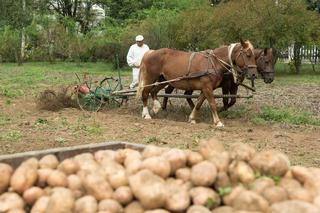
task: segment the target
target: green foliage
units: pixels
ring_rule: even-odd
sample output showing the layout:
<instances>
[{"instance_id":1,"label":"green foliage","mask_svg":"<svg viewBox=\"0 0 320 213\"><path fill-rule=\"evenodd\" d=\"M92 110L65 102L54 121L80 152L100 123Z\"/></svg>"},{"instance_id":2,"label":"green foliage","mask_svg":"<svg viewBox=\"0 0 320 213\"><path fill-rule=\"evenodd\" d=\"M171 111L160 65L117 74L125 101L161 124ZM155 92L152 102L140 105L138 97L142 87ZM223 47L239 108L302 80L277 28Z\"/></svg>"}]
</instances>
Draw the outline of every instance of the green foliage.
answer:
<instances>
[{"instance_id":1,"label":"green foliage","mask_svg":"<svg viewBox=\"0 0 320 213\"><path fill-rule=\"evenodd\" d=\"M295 112L294 110L288 109L278 109L268 106L262 108L260 114L259 112L258 117L266 121L277 122L282 123L286 123L298 125L304 125L308 124L315 125L320 125L320 121L312 117L312 114L309 112Z\"/></svg>"},{"instance_id":2,"label":"green foliage","mask_svg":"<svg viewBox=\"0 0 320 213\"><path fill-rule=\"evenodd\" d=\"M211 209L217 206L218 205L217 201L210 197L207 199L207 201L205 206L209 209Z\"/></svg>"},{"instance_id":3,"label":"green foliage","mask_svg":"<svg viewBox=\"0 0 320 213\"><path fill-rule=\"evenodd\" d=\"M26 38L25 61L47 61L54 62L62 60L81 62L106 60L115 64L115 56L119 57L121 66L126 65L126 55L129 47L134 41L134 37L138 34L144 34L147 44L153 49L166 47L184 50L201 50L215 47L235 42L242 38L249 39L257 47L263 47L270 46L276 49L282 49L295 43L298 51L300 45L313 44L320 44L320 25L319 16L313 11L317 2L313 0L281 0L278 5L274 1L266 0L253 1L241 0L214 0L210 1L204 0L145 0L141 1L129 0L102 0L84 1L52 0L36 1L26 0L26 9L22 9L22 1L15 1L3 0L0 6L1 11L0 18L0 60L12 62L19 61L22 28L26 28ZM301 58L298 53L293 63L295 70L300 70Z\"/></svg>"},{"instance_id":4,"label":"green foliage","mask_svg":"<svg viewBox=\"0 0 320 213\"><path fill-rule=\"evenodd\" d=\"M0 62L3 61L3 62L14 61L18 61L18 54L20 45L19 44L20 36L19 31L14 29L9 26L5 26L2 28L0 28Z\"/></svg>"},{"instance_id":5,"label":"green foliage","mask_svg":"<svg viewBox=\"0 0 320 213\"><path fill-rule=\"evenodd\" d=\"M219 187L218 189L218 193L220 196L224 196L232 192L232 187Z\"/></svg>"}]
</instances>

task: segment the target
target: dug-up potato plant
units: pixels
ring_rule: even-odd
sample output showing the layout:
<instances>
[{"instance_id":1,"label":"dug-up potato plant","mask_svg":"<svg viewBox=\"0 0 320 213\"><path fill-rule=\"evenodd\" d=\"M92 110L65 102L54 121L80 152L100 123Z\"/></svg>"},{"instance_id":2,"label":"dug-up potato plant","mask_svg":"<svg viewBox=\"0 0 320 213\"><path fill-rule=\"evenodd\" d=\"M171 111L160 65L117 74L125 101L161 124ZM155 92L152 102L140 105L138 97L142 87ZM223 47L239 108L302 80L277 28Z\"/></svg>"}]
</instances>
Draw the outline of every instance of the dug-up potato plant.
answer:
<instances>
[{"instance_id":1,"label":"dug-up potato plant","mask_svg":"<svg viewBox=\"0 0 320 213\"><path fill-rule=\"evenodd\" d=\"M258 152L247 144L235 143L227 151L222 144L215 139L201 141L197 151L165 148L149 145L141 152L130 149L121 149L116 151L106 150L101 150L94 153L85 153L60 161L53 155L47 155L40 159L30 158L14 169L9 165L0 163L0 213L21 213L25 212L38 213L163 213L171 212L208 213L320 213L320 169L297 166L291 166L286 155L274 150Z\"/></svg>"}]
</instances>

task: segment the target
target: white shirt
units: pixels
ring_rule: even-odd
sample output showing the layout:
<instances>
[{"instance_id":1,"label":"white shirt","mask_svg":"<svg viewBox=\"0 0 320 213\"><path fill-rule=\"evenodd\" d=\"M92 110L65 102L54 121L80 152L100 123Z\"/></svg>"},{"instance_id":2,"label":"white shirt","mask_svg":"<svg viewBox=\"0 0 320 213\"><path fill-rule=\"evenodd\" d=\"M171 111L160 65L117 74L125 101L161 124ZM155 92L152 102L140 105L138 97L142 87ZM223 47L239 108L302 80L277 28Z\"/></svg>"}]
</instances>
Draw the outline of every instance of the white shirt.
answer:
<instances>
[{"instance_id":1,"label":"white shirt","mask_svg":"<svg viewBox=\"0 0 320 213\"><path fill-rule=\"evenodd\" d=\"M148 45L144 44L142 45L144 46L140 47L136 44L133 44L130 48L128 53L127 56L127 62L130 67L136 66L140 66L141 61L144 55L149 49Z\"/></svg>"}]
</instances>

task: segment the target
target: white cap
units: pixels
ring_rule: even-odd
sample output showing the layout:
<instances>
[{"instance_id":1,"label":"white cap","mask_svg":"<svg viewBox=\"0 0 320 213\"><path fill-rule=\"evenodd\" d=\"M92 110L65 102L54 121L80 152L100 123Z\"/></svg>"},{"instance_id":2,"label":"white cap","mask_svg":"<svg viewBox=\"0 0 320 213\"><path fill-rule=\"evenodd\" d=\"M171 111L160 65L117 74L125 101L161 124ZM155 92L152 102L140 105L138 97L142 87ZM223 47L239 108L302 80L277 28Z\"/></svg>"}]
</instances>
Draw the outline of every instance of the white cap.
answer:
<instances>
[{"instance_id":1,"label":"white cap","mask_svg":"<svg viewBox=\"0 0 320 213\"><path fill-rule=\"evenodd\" d=\"M143 41L144 39L145 38L141 35L137 35L139 36L136 36L136 41Z\"/></svg>"}]
</instances>

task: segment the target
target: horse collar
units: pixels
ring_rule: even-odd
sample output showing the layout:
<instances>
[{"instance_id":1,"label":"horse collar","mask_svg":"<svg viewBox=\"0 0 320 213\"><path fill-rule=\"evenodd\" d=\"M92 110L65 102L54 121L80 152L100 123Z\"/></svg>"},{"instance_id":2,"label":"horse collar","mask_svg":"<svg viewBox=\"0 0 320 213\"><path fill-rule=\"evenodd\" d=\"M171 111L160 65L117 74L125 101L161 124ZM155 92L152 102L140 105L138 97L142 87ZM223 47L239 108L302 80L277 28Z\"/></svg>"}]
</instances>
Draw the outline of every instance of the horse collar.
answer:
<instances>
[{"instance_id":1,"label":"horse collar","mask_svg":"<svg viewBox=\"0 0 320 213\"><path fill-rule=\"evenodd\" d=\"M232 59L232 53L234 49L237 44L238 43L233 43L229 45L228 50L228 57L230 65L230 68L234 78L234 82L236 83L237 81L237 77L234 67Z\"/></svg>"}]
</instances>

